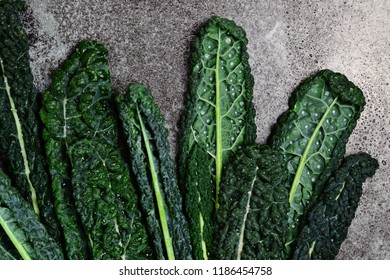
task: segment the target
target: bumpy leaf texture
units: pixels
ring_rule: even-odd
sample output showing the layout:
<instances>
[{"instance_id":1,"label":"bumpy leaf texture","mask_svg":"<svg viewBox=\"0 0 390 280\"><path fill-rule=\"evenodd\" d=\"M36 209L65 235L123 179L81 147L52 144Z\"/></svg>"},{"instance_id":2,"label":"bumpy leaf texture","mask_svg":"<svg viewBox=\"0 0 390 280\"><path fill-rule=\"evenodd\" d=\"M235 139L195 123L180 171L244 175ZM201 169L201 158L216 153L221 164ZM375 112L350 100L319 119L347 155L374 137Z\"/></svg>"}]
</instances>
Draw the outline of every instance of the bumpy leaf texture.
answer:
<instances>
[{"instance_id":1,"label":"bumpy leaf texture","mask_svg":"<svg viewBox=\"0 0 390 280\"><path fill-rule=\"evenodd\" d=\"M287 163L290 175L289 182L290 186L289 199L291 208L289 214L290 237L287 244L295 240L300 218L321 190L326 181L339 164L345 153L345 147L349 137L363 109L365 102L363 92L358 88L343 75L329 70L323 70L303 82L294 93L290 105L290 109L279 119L271 138L271 146L281 151Z\"/></svg>"},{"instance_id":2,"label":"bumpy leaf texture","mask_svg":"<svg viewBox=\"0 0 390 280\"><path fill-rule=\"evenodd\" d=\"M245 31L232 21L214 16L200 29L199 34L193 44L190 65L190 83L186 106L186 111L183 121L181 133L179 157L179 173L185 192L198 192L190 186L185 185L187 172L197 172L188 169L197 167L190 163L191 151L196 144L208 153L208 169L204 171L200 175L211 179L208 183L200 188L207 188L211 190L211 197L208 191L198 193L199 198L198 203L208 205L211 199L217 209L219 205L219 185L222 178L224 165L243 143L252 144L256 139L256 129L254 120L255 112L252 102L253 92L253 78L250 71L246 46L247 42ZM202 225L198 213L189 213L191 228L200 230L195 235L202 235L203 227L209 225ZM203 247L193 243L195 255L207 257L210 245L207 239L203 243ZM205 219L211 221L211 217L206 217L209 213L201 213ZM209 196L204 198L201 193L205 193ZM197 206L198 210L205 207Z\"/></svg>"},{"instance_id":3,"label":"bumpy leaf texture","mask_svg":"<svg viewBox=\"0 0 390 280\"><path fill-rule=\"evenodd\" d=\"M287 259L288 255L285 249L288 225L288 218L287 214L289 209L287 180L288 176L287 166L280 151L274 150L267 146L256 146L244 147L231 162L226 169L226 173L221 183L220 207L217 211L217 223L214 244L216 259L245 259L249 260L260 259Z\"/></svg>"},{"instance_id":4,"label":"bumpy leaf texture","mask_svg":"<svg viewBox=\"0 0 390 280\"><path fill-rule=\"evenodd\" d=\"M314 206L305 219L304 226L299 236L294 255L294 259L335 259L342 243L347 238L348 229L355 215L362 192L362 186L366 178L373 176L377 168L379 167L378 162L369 155L365 153L352 155L347 157L334 175L329 180L326 186L316 202Z\"/></svg>"},{"instance_id":5,"label":"bumpy leaf texture","mask_svg":"<svg viewBox=\"0 0 390 280\"><path fill-rule=\"evenodd\" d=\"M33 83L33 78L29 63L29 47L27 37L23 29L19 14L23 7L23 1L4 0L0 2L0 109L0 149L5 161L5 171L10 176L13 186L17 187L23 198L29 202L42 223L47 227L49 232L56 240L60 240L61 233L54 209L48 171L44 157L44 152L40 136L38 124L39 120L37 102L37 93Z\"/></svg>"},{"instance_id":6,"label":"bumpy leaf texture","mask_svg":"<svg viewBox=\"0 0 390 280\"><path fill-rule=\"evenodd\" d=\"M147 217L148 226L158 258L163 259L192 259L192 254L188 226L182 208L182 198L177 183L174 163L169 154L168 132L165 126L165 121L150 92L145 86L138 84L133 84L128 87L127 92L116 97L116 101L129 148L132 167L142 194L142 205Z\"/></svg>"},{"instance_id":7,"label":"bumpy leaf texture","mask_svg":"<svg viewBox=\"0 0 390 280\"><path fill-rule=\"evenodd\" d=\"M206 150L196 143L192 148L188 161L186 179L185 185L189 191L185 192L186 212L191 216L190 231L191 239L193 247L194 258L198 260L206 260L210 258L210 248L212 248L214 227L214 206L213 193L211 188L207 187L212 179L209 168L209 156ZM198 221L193 221L198 218Z\"/></svg>"},{"instance_id":8,"label":"bumpy leaf texture","mask_svg":"<svg viewBox=\"0 0 390 280\"><path fill-rule=\"evenodd\" d=\"M84 250L91 247L93 259L145 259L150 257L151 253L146 230L138 207L138 199L134 188L130 180L130 171L121 153L119 145L118 126L110 101L112 89L108 64L108 51L101 43L94 41L85 41L78 46L72 56L67 60L62 68L56 71L55 78L49 90L45 93L43 102L45 107L40 113L45 126L45 141L56 198L56 208L62 224L67 242L67 250L70 258L85 258L89 254ZM83 230L88 240L88 246L84 245ZM82 221L82 230L79 225L78 218Z\"/></svg>"},{"instance_id":9,"label":"bumpy leaf texture","mask_svg":"<svg viewBox=\"0 0 390 280\"><path fill-rule=\"evenodd\" d=\"M62 251L60 247L48 233L45 227L39 221L31 205L25 201L14 187L12 187L9 178L0 170L0 230L3 230L10 241L4 244L12 243L13 249L8 245L0 244L0 259L18 259L20 258L28 260L46 260L63 259ZM4 235L1 240L4 241Z\"/></svg>"}]
</instances>

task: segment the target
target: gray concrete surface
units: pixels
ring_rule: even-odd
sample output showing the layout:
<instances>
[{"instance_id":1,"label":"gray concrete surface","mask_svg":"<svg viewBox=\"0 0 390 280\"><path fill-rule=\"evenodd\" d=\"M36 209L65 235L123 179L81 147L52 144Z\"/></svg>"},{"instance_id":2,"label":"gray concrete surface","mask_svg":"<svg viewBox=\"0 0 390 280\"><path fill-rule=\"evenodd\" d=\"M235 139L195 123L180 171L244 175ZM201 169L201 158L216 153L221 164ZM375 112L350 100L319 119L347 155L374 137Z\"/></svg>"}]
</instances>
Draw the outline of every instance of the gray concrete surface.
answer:
<instances>
[{"instance_id":1,"label":"gray concrete surface","mask_svg":"<svg viewBox=\"0 0 390 280\"><path fill-rule=\"evenodd\" d=\"M143 82L150 87L165 116L170 133L173 156L175 152L179 118L182 112L187 85L187 70L190 44L198 27L214 14L234 20L246 30L249 41L250 62L255 80L255 93L254 102L257 110L258 142L263 143L269 134L271 125L287 107L287 102L293 89L306 77L320 69L327 68L343 73L364 91L367 101L367 106L348 144L348 153L367 151L379 160L380 167L375 176L364 185L364 193L354 221L349 231L348 238L343 244L337 259L390 259L390 188L389 184L390 144L390 85L390 0L362 0L294 1L272 0L256 1L252 0L232 1L179 1L121 1L117 0L103 1L30 0L24 18L31 42L32 67L39 90L43 90L49 85L52 72L66 57L75 45L82 39L96 39L105 43L110 50L113 81L117 89L122 89L130 82Z\"/></svg>"}]
</instances>

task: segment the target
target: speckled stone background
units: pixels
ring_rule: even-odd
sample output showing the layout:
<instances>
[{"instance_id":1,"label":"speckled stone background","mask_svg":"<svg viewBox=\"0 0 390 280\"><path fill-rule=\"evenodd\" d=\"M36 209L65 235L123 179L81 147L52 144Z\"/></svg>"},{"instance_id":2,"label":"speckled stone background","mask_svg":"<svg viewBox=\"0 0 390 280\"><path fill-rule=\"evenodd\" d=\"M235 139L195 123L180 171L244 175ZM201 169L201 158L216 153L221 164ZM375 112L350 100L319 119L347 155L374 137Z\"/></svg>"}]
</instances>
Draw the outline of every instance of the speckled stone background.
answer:
<instances>
[{"instance_id":1,"label":"speckled stone background","mask_svg":"<svg viewBox=\"0 0 390 280\"><path fill-rule=\"evenodd\" d=\"M287 103L293 89L305 78L324 67L343 73L364 91L368 103L348 144L348 153L367 151L379 160L380 167L375 176L364 184L364 193L354 221L349 231L348 238L343 244L337 259L390 259L390 174L389 170L390 156L390 0L329 0L325 1L275 0L208 1L184 0L169 1L101 0L96 1L29 0L27 10L23 17L30 38L32 66L38 90L44 90L49 85L53 71L63 61L78 42L84 39L98 39L109 47L113 82L116 88L124 89L129 82L137 81L147 84L151 89L166 119L170 134L173 156L175 153L179 119L183 111L187 84L188 61L190 44L198 29L212 14L233 19L246 30L249 41L248 49L253 74L255 78L254 101L257 110L258 142L263 143L269 135L270 127L287 107Z\"/></svg>"}]
</instances>

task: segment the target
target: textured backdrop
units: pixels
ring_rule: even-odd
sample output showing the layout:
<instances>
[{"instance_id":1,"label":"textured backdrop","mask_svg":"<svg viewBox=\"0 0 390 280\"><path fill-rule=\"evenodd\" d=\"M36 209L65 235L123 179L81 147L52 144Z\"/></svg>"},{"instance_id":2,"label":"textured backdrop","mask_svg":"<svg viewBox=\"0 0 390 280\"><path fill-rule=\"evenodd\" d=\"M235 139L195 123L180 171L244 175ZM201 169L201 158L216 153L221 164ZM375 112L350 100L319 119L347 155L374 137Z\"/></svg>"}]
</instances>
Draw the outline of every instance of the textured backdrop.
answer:
<instances>
[{"instance_id":1,"label":"textured backdrop","mask_svg":"<svg viewBox=\"0 0 390 280\"><path fill-rule=\"evenodd\" d=\"M78 42L84 39L97 39L106 44L109 50L114 85L118 89L124 89L128 83L137 81L147 84L151 89L166 119L171 141L172 155L176 154L176 142L178 134L178 123L184 107L184 99L187 88L187 73L190 44L198 29L210 16L215 15L232 19L246 30L249 41L248 48L252 70L255 80L254 101L257 112L258 142L263 144L270 132L270 127L287 107L288 100L294 88L305 78L323 68L327 68L344 74L362 89L366 97L367 105L348 144L347 154L364 150L379 159L380 167L374 178L368 180L364 186L364 192L355 218L339 254L338 259L390 259L390 188L389 184L390 144L390 0L354 0L302 1L298 0L230 1L158 1L100 0L96 1L28 0L28 8L23 18L30 38L32 66L36 85L41 92L49 85L53 71L63 61Z\"/></svg>"}]
</instances>

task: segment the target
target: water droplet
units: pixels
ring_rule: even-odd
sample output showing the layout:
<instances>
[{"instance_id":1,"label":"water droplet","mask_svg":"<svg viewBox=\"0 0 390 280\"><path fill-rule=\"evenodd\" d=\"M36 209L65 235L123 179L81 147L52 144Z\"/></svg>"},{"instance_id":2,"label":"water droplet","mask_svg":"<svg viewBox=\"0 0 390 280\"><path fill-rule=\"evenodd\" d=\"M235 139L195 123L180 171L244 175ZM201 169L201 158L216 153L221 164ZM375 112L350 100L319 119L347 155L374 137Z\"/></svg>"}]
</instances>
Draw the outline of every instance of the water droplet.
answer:
<instances>
[{"instance_id":1,"label":"water droplet","mask_svg":"<svg viewBox=\"0 0 390 280\"><path fill-rule=\"evenodd\" d=\"M201 111L201 115L204 115L205 113L205 111Z\"/></svg>"},{"instance_id":2,"label":"water droplet","mask_svg":"<svg viewBox=\"0 0 390 280\"><path fill-rule=\"evenodd\" d=\"M325 93L325 96L329 96L329 92L327 90Z\"/></svg>"},{"instance_id":3,"label":"water droplet","mask_svg":"<svg viewBox=\"0 0 390 280\"><path fill-rule=\"evenodd\" d=\"M234 97L235 96L235 92L232 92L232 96Z\"/></svg>"},{"instance_id":4,"label":"water droplet","mask_svg":"<svg viewBox=\"0 0 390 280\"><path fill-rule=\"evenodd\" d=\"M293 141L290 141L289 143L290 145L293 144Z\"/></svg>"},{"instance_id":5,"label":"water droplet","mask_svg":"<svg viewBox=\"0 0 390 280\"><path fill-rule=\"evenodd\" d=\"M208 53L206 53L205 56L206 59L210 59L211 55Z\"/></svg>"},{"instance_id":6,"label":"water droplet","mask_svg":"<svg viewBox=\"0 0 390 280\"><path fill-rule=\"evenodd\" d=\"M321 165L317 165L317 169L320 169L321 167Z\"/></svg>"},{"instance_id":7,"label":"water droplet","mask_svg":"<svg viewBox=\"0 0 390 280\"><path fill-rule=\"evenodd\" d=\"M314 177L310 180L313 182L317 181L316 180Z\"/></svg>"},{"instance_id":8,"label":"water droplet","mask_svg":"<svg viewBox=\"0 0 390 280\"><path fill-rule=\"evenodd\" d=\"M206 130L202 133L206 135L207 135L207 131Z\"/></svg>"},{"instance_id":9,"label":"water droplet","mask_svg":"<svg viewBox=\"0 0 390 280\"><path fill-rule=\"evenodd\" d=\"M213 47L210 45L208 45L208 49L211 49Z\"/></svg>"},{"instance_id":10,"label":"water droplet","mask_svg":"<svg viewBox=\"0 0 390 280\"><path fill-rule=\"evenodd\" d=\"M244 104L244 102L242 100L239 104L241 105L239 106L243 106Z\"/></svg>"},{"instance_id":11,"label":"water droplet","mask_svg":"<svg viewBox=\"0 0 390 280\"><path fill-rule=\"evenodd\" d=\"M207 119L206 122L208 124L210 124L211 120L210 122L210 119Z\"/></svg>"},{"instance_id":12,"label":"water droplet","mask_svg":"<svg viewBox=\"0 0 390 280\"><path fill-rule=\"evenodd\" d=\"M240 118L239 123L241 124L243 122Z\"/></svg>"},{"instance_id":13,"label":"water droplet","mask_svg":"<svg viewBox=\"0 0 390 280\"><path fill-rule=\"evenodd\" d=\"M231 64L229 65L234 66L234 62L233 61L229 63Z\"/></svg>"},{"instance_id":14,"label":"water droplet","mask_svg":"<svg viewBox=\"0 0 390 280\"><path fill-rule=\"evenodd\" d=\"M305 109L304 111L303 109L301 112L302 115L305 115L306 113Z\"/></svg>"},{"instance_id":15,"label":"water droplet","mask_svg":"<svg viewBox=\"0 0 390 280\"><path fill-rule=\"evenodd\" d=\"M307 129L308 127L308 125L303 126Z\"/></svg>"},{"instance_id":16,"label":"water droplet","mask_svg":"<svg viewBox=\"0 0 390 280\"><path fill-rule=\"evenodd\" d=\"M231 139L233 142L235 138L233 137L231 137Z\"/></svg>"},{"instance_id":17,"label":"water droplet","mask_svg":"<svg viewBox=\"0 0 390 280\"><path fill-rule=\"evenodd\" d=\"M226 44L230 44L231 42L231 38L229 37L228 36L225 40Z\"/></svg>"},{"instance_id":18,"label":"water droplet","mask_svg":"<svg viewBox=\"0 0 390 280\"><path fill-rule=\"evenodd\" d=\"M232 54L229 53L228 56L230 59L232 56Z\"/></svg>"}]
</instances>

